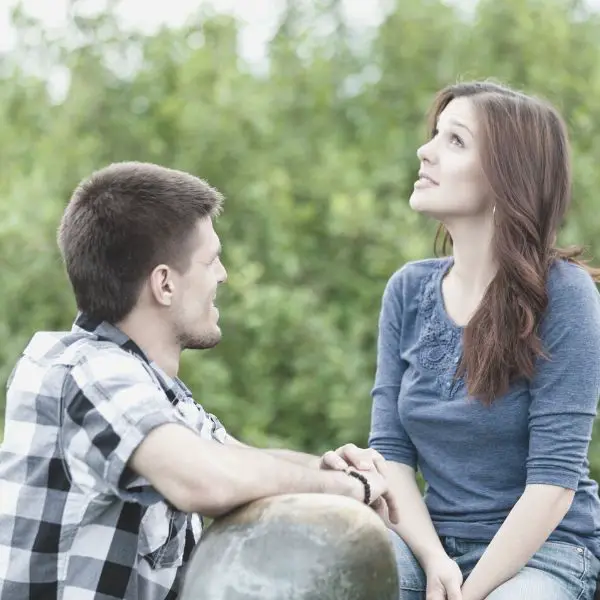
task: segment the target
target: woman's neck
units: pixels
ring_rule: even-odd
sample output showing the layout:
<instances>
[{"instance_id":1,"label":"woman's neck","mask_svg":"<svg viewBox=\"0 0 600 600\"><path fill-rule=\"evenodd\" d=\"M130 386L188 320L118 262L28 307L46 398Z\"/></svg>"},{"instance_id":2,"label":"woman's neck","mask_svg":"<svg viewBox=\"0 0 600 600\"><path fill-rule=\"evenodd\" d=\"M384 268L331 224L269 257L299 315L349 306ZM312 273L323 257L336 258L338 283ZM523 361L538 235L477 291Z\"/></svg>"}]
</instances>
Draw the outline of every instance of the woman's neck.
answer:
<instances>
[{"instance_id":1,"label":"woman's neck","mask_svg":"<svg viewBox=\"0 0 600 600\"><path fill-rule=\"evenodd\" d=\"M474 227L472 223L467 227L455 226L449 229L453 244L453 265L447 276L453 281L453 285L463 294L468 297L482 297L497 271L497 264L493 254L493 223L487 220Z\"/></svg>"},{"instance_id":2,"label":"woman's neck","mask_svg":"<svg viewBox=\"0 0 600 600\"><path fill-rule=\"evenodd\" d=\"M483 227L470 227L461 231L460 228L453 228L450 232L453 243L453 264L442 282L442 293L447 314L458 326L466 326L479 307L489 285L497 272L497 264L493 257L492 236L489 228Z\"/></svg>"}]
</instances>

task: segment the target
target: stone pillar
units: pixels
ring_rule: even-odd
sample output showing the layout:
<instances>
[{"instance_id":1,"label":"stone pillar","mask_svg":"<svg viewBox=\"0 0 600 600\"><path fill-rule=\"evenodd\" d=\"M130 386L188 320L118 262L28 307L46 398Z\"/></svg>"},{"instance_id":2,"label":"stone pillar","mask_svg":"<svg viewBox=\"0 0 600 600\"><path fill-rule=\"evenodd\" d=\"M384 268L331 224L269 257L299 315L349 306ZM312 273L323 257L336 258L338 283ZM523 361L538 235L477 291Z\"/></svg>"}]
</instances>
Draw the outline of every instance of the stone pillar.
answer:
<instances>
[{"instance_id":1,"label":"stone pillar","mask_svg":"<svg viewBox=\"0 0 600 600\"><path fill-rule=\"evenodd\" d=\"M354 500L340 496L317 494L292 494L261 499L238 509L217 520L206 530L189 563L179 600L399 600L398 579L394 553L386 527L373 510Z\"/></svg>"}]
</instances>

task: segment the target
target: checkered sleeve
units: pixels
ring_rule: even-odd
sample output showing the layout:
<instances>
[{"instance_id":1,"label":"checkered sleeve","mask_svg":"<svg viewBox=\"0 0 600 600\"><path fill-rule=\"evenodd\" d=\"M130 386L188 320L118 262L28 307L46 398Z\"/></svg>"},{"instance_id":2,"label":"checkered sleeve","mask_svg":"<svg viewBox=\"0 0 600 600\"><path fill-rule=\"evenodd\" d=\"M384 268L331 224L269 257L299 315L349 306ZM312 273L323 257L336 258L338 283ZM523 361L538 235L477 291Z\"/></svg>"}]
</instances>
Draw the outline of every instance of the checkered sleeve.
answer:
<instances>
[{"instance_id":1,"label":"checkered sleeve","mask_svg":"<svg viewBox=\"0 0 600 600\"><path fill-rule=\"evenodd\" d=\"M207 413L207 416L211 424L211 438L221 443L225 443L227 432L225 428L218 418L212 413Z\"/></svg>"},{"instance_id":2,"label":"checkered sleeve","mask_svg":"<svg viewBox=\"0 0 600 600\"><path fill-rule=\"evenodd\" d=\"M134 451L152 429L167 423L187 424L138 358L120 349L102 349L71 368L63 388L63 422L61 430L63 452L73 483L86 491L97 493L112 493L124 500L150 504L161 499L148 482L135 475L127 465Z\"/></svg>"}]
</instances>

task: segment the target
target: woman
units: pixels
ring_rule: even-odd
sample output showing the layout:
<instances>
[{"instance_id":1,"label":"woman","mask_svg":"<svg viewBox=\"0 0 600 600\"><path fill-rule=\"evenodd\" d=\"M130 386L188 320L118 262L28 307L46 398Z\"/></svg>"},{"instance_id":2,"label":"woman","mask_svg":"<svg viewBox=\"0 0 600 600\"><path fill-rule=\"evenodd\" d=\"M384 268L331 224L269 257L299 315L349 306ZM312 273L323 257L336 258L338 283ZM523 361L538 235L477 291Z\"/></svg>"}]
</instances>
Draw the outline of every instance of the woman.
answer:
<instances>
[{"instance_id":1,"label":"woman","mask_svg":"<svg viewBox=\"0 0 600 600\"><path fill-rule=\"evenodd\" d=\"M565 125L555 110L544 102L489 82L456 84L441 91L432 110L431 139L417 151L421 169L409 203L414 210L436 219L452 250L450 257L408 263L391 277L384 292L381 312L370 444L390 462L391 488L400 504L399 523L391 526L400 575L402 600L483 600L592 600L600 568L600 504L597 484L589 478L587 453L600 390L600 300L592 277L598 274L577 261L577 252L555 248L556 236L571 198L570 158ZM424 500L421 496L414 475L417 467L428 485Z\"/></svg>"}]
</instances>

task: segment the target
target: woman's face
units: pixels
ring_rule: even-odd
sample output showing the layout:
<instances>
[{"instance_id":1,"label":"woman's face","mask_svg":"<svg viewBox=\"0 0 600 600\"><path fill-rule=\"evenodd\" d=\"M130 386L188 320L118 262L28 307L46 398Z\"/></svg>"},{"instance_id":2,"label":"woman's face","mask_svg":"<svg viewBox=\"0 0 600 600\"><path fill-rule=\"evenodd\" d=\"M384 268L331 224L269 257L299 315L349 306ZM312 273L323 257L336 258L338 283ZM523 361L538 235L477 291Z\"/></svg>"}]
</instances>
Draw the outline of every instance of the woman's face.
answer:
<instances>
[{"instance_id":1,"label":"woman's face","mask_svg":"<svg viewBox=\"0 0 600 600\"><path fill-rule=\"evenodd\" d=\"M420 161L419 179L414 183L414 190L410 198L410 205L414 210L428 215L445 223L461 217L476 217L490 212L490 199L489 188L482 168L480 151L481 141L477 115L472 102L467 98L462 97L451 100L439 116L435 133L432 139L418 149L417 154Z\"/></svg>"}]
</instances>

